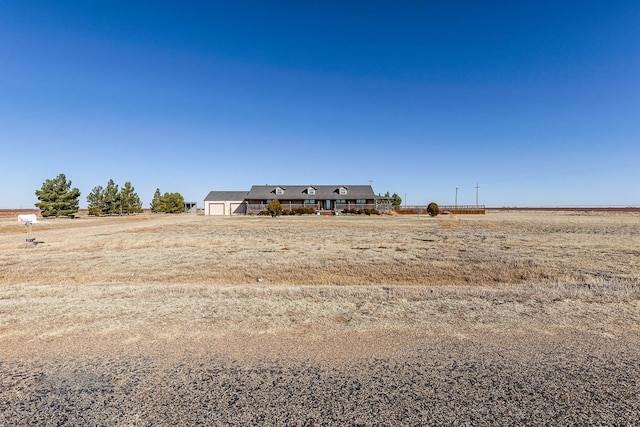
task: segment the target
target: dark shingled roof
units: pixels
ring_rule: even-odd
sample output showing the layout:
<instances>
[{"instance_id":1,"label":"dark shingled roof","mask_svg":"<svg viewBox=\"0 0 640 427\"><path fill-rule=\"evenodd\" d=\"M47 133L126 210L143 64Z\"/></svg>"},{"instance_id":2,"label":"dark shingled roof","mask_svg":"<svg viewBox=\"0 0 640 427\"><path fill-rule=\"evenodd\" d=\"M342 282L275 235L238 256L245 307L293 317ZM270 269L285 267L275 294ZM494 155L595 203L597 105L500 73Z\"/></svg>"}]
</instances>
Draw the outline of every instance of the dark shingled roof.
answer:
<instances>
[{"instance_id":1,"label":"dark shingled roof","mask_svg":"<svg viewBox=\"0 0 640 427\"><path fill-rule=\"evenodd\" d=\"M247 191L210 191L204 200L205 201L244 201L247 195Z\"/></svg>"},{"instance_id":2,"label":"dark shingled roof","mask_svg":"<svg viewBox=\"0 0 640 427\"><path fill-rule=\"evenodd\" d=\"M371 185L254 185L245 197L249 200L263 200L272 199L295 200L307 200L311 199L324 200L343 200L366 199L376 199ZM339 194L339 190L342 186L347 189L347 194L343 195ZM276 195L276 188L284 188L284 194L280 195ZM315 194L308 194L307 191L311 187L316 189Z\"/></svg>"}]
</instances>

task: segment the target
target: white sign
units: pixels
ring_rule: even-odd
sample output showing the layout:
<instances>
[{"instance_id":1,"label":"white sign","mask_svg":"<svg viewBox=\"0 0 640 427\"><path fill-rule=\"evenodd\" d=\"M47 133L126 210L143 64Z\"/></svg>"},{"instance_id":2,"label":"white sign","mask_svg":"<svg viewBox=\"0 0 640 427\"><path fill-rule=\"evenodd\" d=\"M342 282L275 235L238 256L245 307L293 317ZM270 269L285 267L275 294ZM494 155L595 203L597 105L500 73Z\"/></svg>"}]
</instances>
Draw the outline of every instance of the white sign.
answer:
<instances>
[{"instance_id":1,"label":"white sign","mask_svg":"<svg viewBox=\"0 0 640 427\"><path fill-rule=\"evenodd\" d=\"M28 223L38 223L37 216L34 214L21 214L23 215L18 215L18 220L19 222Z\"/></svg>"}]
</instances>

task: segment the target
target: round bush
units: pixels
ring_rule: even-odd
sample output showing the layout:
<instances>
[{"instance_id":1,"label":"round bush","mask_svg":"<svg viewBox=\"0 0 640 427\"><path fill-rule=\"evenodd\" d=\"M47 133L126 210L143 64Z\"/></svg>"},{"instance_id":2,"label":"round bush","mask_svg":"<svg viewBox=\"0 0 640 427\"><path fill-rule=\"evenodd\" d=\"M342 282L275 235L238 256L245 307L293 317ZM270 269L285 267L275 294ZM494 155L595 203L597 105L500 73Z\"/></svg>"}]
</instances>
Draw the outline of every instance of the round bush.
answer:
<instances>
[{"instance_id":1,"label":"round bush","mask_svg":"<svg viewBox=\"0 0 640 427\"><path fill-rule=\"evenodd\" d=\"M438 204L434 202L431 202L427 207L427 212L428 212L430 216L437 216L440 212L440 210Z\"/></svg>"}]
</instances>

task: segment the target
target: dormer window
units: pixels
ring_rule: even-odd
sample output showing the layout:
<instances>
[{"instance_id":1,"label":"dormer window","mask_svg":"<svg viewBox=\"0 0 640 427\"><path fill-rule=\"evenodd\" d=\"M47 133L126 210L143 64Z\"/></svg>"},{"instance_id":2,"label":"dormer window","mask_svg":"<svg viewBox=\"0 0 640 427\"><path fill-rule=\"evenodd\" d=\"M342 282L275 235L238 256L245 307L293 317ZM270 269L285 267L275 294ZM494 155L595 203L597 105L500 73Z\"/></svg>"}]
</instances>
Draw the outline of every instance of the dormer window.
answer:
<instances>
[{"instance_id":1,"label":"dormer window","mask_svg":"<svg viewBox=\"0 0 640 427\"><path fill-rule=\"evenodd\" d=\"M283 195L285 189L281 187L276 187L275 192L276 195Z\"/></svg>"},{"instance_id":2,"label":"dormer window","mask_svg":"<svg viewBox=\"0 0 640 427\"><path fill-rule=\"evenodd\" d=\"M340 187L339 190L339 194L342 195L346 195L347 193L347 188L345 187Z\"/></svg>"},{"instance_id":3,"label":"dormer window","mask_svg":"<svg viewBox=\"0 0 640 427\"><path fill-rule=\"evenodd\" d=\"M316 189L313 187L308 187L307 190L307 194L311 195L315 195L316 193Z\"/></svg>"}]
</instances>

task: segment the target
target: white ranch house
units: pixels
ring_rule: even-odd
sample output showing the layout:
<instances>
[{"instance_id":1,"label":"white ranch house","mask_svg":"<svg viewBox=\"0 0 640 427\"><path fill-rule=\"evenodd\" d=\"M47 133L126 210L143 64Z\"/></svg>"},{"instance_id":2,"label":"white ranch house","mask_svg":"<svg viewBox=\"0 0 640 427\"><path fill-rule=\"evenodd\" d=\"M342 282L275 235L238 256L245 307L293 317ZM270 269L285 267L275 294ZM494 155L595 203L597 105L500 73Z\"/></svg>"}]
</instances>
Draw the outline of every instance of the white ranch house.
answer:
<instances>
[{"instance_id":1,"label":"white ranch house","mask_svg":"<svg viewBox=\"0 0 640 427\"><path fill-rule=\"evenodd\" d=\"M387 200L382 200L374 194L372 186L368 185L255 185L248 191L211 191L204 200L204 215L217 215L222 216L256 214L267 209L270 202L275 199L279 201L284 209L292 210L301 207L310 207L321 213L336 213L346 209L377 209L382 212L391 208Z\"/></svg>"}]
</instances>

